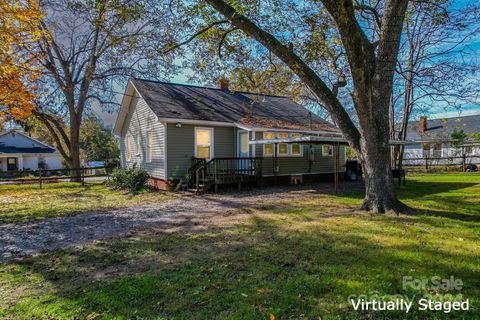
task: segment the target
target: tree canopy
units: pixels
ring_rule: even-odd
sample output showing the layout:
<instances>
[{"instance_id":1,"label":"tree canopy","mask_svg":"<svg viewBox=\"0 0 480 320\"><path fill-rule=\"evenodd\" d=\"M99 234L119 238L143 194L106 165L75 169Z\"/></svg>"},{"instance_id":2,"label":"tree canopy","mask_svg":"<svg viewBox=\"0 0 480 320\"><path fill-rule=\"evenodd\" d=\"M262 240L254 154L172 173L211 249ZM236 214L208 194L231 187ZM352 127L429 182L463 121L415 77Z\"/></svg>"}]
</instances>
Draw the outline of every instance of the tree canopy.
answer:
<instances>
[{"instance_id":1,"label":"tree canopy","mask_svg":"<svg viewBox=\"0 0 480 320\"><path fill-rule=\"evenodd\" d=\"M375 7L358 2L325 0L296 2L279 0L275 2L206 0L202 1L176 1L176 8L181 12L195 12L195 17L184 24L188 28L196 30L192 35L174 43L173 48L188 43L197 36L213 39L221 53L222 45L230 46L242 54L232 56L231 60L265 57L265 63L270 63L273 56L292 71L310 90L328 112L362 162L366 179L366 195L363 208L379 212L390 210L403 210L404 206L396 199L389 161L389 104L392 91L394 74L408 0L391 0L379 1ZM352 99L342 101L341 88L347 88ZM215 63L214 59L200 59L204 63ZM355 111L356 119L347 110L352 106Z\"/></svg>"},{"instance_id":2,"label":"tree canopy","mask_svg":"<svg viewBox=\"0 0 480 320\"><path fill-rule=\"evenodd\" d=\"M111 130L106 129L103 125L97 118L92 116L87 118L82 125L80 129L80 145L85 155L87 161L104 161L108 164L119 164L120 152L118 142L114 137Z\"/></svg>"},{"instance_id":3,"label":"tree canopy","mask_svg":"<svg viewBox=\"0 0 480 320\"><path fill-rule=\"evenodd\" d=\"M161 35L162 20L153 2L122 0L117 1L105 0L86 1L78 0L42 0L42 8L45 14L41 21L41 29L47 36L41 37L35 46L42 54L43 58L40 62L42 76L39 86L44 94L37 99L34 114L48 129L68 166L77 168L80 164L80 128L85 112L89 110L93 103L98 103L104 109L114 109L118 104L116 96L123 88L129 76L161 77L162 58L157 48L163 48L164 39Z\"/></svg>"},{"instance_id":4,"label":"tree canopy","mask_svg":"<svg viewBox=\"0 0 480 320\"><path fill-rule=\"evenodd\" d=\"M37 0L17 1L19 0L5 0L0 2L0 123L10 118L17 119L23 119L31 114L34 107L33 100L37 97L38 91L37 83L40 77L38 65L40 54L33 44L43 36L43 32L39 28L43 15Z\"/></svg>"}]
</instances>

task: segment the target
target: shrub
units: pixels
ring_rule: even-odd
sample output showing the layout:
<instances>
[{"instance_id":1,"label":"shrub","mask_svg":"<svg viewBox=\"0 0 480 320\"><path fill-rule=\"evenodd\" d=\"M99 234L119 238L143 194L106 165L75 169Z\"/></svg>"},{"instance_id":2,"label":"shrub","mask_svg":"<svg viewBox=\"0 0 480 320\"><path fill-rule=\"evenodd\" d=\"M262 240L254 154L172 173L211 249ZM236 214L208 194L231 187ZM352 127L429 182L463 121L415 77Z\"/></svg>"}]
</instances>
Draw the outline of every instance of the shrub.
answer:
<instances>
[{"instance_id":1,"label":"shrub","mask_svg":"<svg viewBox=\"0 0 480 320\"><path fill-rule=\"evenodd\" d=\"M145 187L146 182L148 178L148 174L146 170L134 166L131 168L117 168L113 170L111 177L111 184L116 187L129 190L131 192L135 192L139 191Z\"/></svg>"}]
</instances>

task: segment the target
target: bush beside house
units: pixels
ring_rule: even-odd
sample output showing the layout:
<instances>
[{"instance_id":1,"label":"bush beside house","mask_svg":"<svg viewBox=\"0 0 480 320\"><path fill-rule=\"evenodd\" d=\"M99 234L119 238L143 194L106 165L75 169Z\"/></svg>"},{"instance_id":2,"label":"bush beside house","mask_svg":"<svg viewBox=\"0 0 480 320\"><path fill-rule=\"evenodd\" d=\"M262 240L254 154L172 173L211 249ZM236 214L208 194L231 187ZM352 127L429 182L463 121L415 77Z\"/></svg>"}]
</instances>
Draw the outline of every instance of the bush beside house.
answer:
<instances>
[{"instance_id":1,"label":"bush beside house","mask_svg":"<svg viewBox=\"0 0 480 320\"><path fill-rule=\"evenodd\" d=\"M145 188L147 180L149 176L147 171L141 168L135 166L132 168L118 168L113 170L111 177L111 184L115 187L128 190L133 193L137 192Z\"/></svg>"}]
</instances>

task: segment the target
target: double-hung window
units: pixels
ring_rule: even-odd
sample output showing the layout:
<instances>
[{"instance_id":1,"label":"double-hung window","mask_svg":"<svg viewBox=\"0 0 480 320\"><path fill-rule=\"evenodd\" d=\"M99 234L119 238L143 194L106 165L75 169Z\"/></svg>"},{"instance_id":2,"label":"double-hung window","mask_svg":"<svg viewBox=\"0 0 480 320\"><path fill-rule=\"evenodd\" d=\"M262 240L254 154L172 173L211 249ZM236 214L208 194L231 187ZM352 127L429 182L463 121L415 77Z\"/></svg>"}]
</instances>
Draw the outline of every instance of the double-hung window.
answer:
<instances>
[{"instance_id":1,"label":"double-hung window","mask_svg":"<svg viewBox=\"0 0 480 320\"><path fill-rule=\"evenodd\" d=\"M129 161L131 160L132 152L132 139L130 135L129 134L126 138L126 142L127 156L127 160Z\"/></svg>"},{"instance_id":2,"label":"double-hung window","mask_svg":"<svg viewBox=\"0 0 480 320\"><path fill-rule=\"evenodd\" d=\"M290 143L292 144L282 142L278 142L276 152L278 156L302 156L303 154L301 144L297 143ZM263 139L265 140L286 139L290 137L295 138L301 137L301 134L293 133L292 134L277 132L278 133L272 132L263 132ZM274 154L275 150L274 143L268 143L263 146L264 156L270 156Z\"/></svg>"},{"instance_id":3,"label":"double-hung window","mask_svg":"<svg viewBox=\"0 0 480 320\"><path fill-rule=\"evenodd\" d=\"M289 154L288 145L287 143L279 143L278 146L278 155L282 155L284 156ZM288 138L288 134L286 133L278 133L277 136L278 139L286 139Z\"/></svg>"},{"instance_id":4,"label":"double-hung window","mask_svg":"<svg viewBox=\"0 0 480 320\"><path fill-rule=\"evenodd\" d=\"M326 144L322 145L322 156L333 156L333 145L329 145Z\"/></svg>"},{"instance_id":5,"label":"double-hung window","mask_svg":"<svg viewBox=\"0 0 480 320\"><path fill-rule=\"evenodd\" d=\"M141 153L141 137L139 133L137 133L136 138L136 154L138 157Z\"/></svg>"},{"instance_id":6,"label":"double-hung window","mask_svg":"<svg viewBox=\"0 0 480 320\"><path fill-rule=\"evenodd\" d=\"M437 143L433 144L433 147L431 152L433 157L442 157L442 144L440 143Z\"/></svg>"},{"instance_id":7,"label":"double-hung window","mask_svg":"<svg viewBox=\"0 0 480 320\"><path fill-rule=\"evenodd\" d=\"M291 146L291 155L294 156L301 156L302 154L302 149L301 144L297 143L292 143ZM291 134L292 139L293 138L297 138L301 137L301 134L295 133Z\"/></svg>"},{"instance_id":8,"label":"double-hung window","mask_svg":"<svg viewBox=\"0 0 480 320\"><path fill-rule=\"evenodd\" d=\"M195 157L209 160L213 158L213 128L195 128Z\"/></svg>"},{"instance_id":9,"label":"double-hung window","mask_svg":"<svg viewBox=\"0 0 480 320\"><path fill-rule=\"evenodd\" d=\"M424 157L430 157L430 144L428 143L423 143L422 146L422 152L423 150L422 155Z\"/></svg>"},{"instance_id":10,"label":"double-hung window","mask_svg":"<svg viewBox=\"0 0 480 320\"><path fill-rule=\"evenodd\" d=\"M151 162L152 160L152 146L153 138L152 131L147 131L146 144L146 162Z\"/></svg>"},{"instance_id":11,"label":"double-hung window","mask_svg":"<svg viewBox=\"0 0 480 320\"><path fill-rule=\"evenodd\" d=\"M44 157L38 157L38 169L47 169L47 165L46 161Z\"/></svg>"},{"instance_id":12,"label":"double-hung window","mask_svg":"<svg viewBox=\"0 0 480 320\"><path fill-rule=\"evenodd\" d=\"M274 151L274 144L264 144L264 156L273 155ZM270 140L275 139L275 133L271 132L264 132L263 135L263 139L266 140Z\"/></svg>"}]
</instances>

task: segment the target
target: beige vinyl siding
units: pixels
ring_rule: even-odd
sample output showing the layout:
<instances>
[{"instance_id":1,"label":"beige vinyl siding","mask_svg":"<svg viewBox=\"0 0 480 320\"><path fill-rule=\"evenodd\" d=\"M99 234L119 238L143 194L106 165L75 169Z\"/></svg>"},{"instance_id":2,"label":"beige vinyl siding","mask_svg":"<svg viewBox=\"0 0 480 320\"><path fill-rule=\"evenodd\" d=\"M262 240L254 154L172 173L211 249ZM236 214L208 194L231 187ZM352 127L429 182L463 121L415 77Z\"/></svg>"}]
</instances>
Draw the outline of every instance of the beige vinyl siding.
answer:
<instances>
[{"instance_id":1,"label":"beige vinyl siding","mask_svg":"<svg viewBox=\"0 0 480 320\"><path fill-rule=\"evenodd\" d=\"M121 165L131 167L136 163L139 167L145 168L150 176L161 179L166 179L165 170L164 137L165 139L165 126L157 120L155 115L142 98L137 95L132 99L128 115L123 126L120 140L121 158ZM151 161L147 161L147 132L151 131L152 137L151 154L152 158ZM131 136L131 158L129 162L127 158L126 139L127 136ZM137 155L137 137L140 138L140 149Z\"/></svg>"},{"instance_id":2,"label":"beige vinyl siding","mask_svg":"<svg viewBox=\"0 0 480 320\"><path fill-rule=\"evenodd\" d=\"M309 173L309 145L300 145L303 150L303 156L278 156L277 161L279 168L278 175ZM313 161L310 173L329 173L333 172L333 156L322 156L322 145L313 145L314 153L314 161ZM273 168L273 156L269 155L263 158L263 175L266 176L274 175ZM339 160L340 166L340 171L345 171L345 147L341 146L339 149L340 156ZM263 157L263 145L256 145L255 150L256 157ZM256 134L256 139L258 140L262 139L262 133L258 132Z\"/></svg>"},{"instance_id":3,"label":"beige vinyl siding","mask_svg":"<svg viewBox=\"0 0 480 320\"><path fill-rule=\"evenodd\" d=\"M216 126L184 124L180 127L177 127L176 124L170 123L167 126L167 162L168 178L178 179L184 176L191 164L191 160L195 153L194 138L194 127L209 128L213 128L213 153L214 157L235 157L236 133L236 129L232 127L222 127Z\"/></svg>"}]
</instances>

